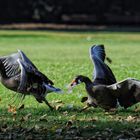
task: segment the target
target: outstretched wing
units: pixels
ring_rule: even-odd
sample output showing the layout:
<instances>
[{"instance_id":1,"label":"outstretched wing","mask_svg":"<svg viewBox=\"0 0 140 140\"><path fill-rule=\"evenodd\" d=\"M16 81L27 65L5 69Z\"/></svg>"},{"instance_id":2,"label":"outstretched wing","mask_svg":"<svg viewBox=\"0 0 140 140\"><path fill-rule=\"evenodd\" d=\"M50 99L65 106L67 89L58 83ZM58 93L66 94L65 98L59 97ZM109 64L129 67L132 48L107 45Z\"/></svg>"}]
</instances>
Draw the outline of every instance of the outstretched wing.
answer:
<instances>
[{"instance_id":1,"label":"outstretched wing","mask_svg":"<svg viewBox=\"0 0 140 140\"><path fill-rule=\"evenodd\" d=\"M27 72L30 73L30 76L31 74L34 80L35 78L39 81L45 82L46 83L51 85L55 84L49 79L48 78L47 76L46 76L37 69L37 68L25 54L20 50L17 51L19 52L22 62L24 63L22 63L24 66Z\"/></svg>"},{"instance_id":2,"label":"outstretched wing","mask_svg":"<svg viewBox=\"0 0 140 140\"><path fill-rule=\"evenodd\" d=\"M47 84L53 85L54 83L45 75L39 71L36 67L25 55L21 50L20 53L20 54L22 58L21 60L23 61L20 62L24 68L28 76L28 80L33 82L42 84L44 82Z\"/></svg>"},{"instance_id":3,"label":"outstretched wing","mask_svg":"<svg viewBox=\"0 0 140 140\"><path fill-rule=\"evenodd\" d=\"M26 92L27 91L26 87L27 83L27 76L25 68L23 64L23 61L20 59L17 60L17 61L19 65L21 73L20 74L20 81L18 89L19 92Z\"/></svg>"},{"instance_id":4,"label":"outstretched wing","mask_svg":"<svg viewBox=\"0 0 140 140\"><path fill-rule=\"evenodd\" d=\"M21 58L20 57L19 53L14 53L8 56L0 57L0 70L1 76L3 76L5 78L10 78L15 76L20 73L19 64L18 65L17 59Z\"/></svg>"},{"instance_id":5,"label":"outstretched wing","mask_svg":"<svg viewBox=\"0 0 140 140\"><path fill-rule=\"evenodd\" d=\"M30 67L30 69L36 69L37 71L37 68L31 61L23 52L24 51L18 50L18 54L19 53L22 60L26 66L26 67Z\"/></svg>"},{"instance_id":6,"label":"outstretched wing","mask_svg":"<svg viewBox=\"0 0 140 140\"><path fill-rule=\"evenodd\" d=\"M105 55L105 52L104 45L95 45L91 47L90 50L90 57L94 65L93 81L94 86L95 85L102 84L109 85L115 83L116 83L116 79L112 71L107 64L104 63L106 53Z\"/></svg>"}]
</instances>

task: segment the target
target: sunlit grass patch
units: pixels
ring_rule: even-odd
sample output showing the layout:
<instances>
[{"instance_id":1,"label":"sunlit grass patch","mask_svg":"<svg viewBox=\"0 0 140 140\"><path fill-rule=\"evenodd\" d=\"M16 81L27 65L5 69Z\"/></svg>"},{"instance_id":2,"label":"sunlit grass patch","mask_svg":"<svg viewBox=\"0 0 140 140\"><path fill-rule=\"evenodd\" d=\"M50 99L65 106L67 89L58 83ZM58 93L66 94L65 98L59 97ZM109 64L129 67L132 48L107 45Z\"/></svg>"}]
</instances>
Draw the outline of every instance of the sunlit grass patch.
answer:
<instances>
[{"instance_id":1,"label":"sunlit grass patch","mask_svg":"<svg viewBox=\"0 0 140 140\"><path fill-rule=\"evenodd\" d=\"M13 113L8 112L8 106L13 100L13 95L15 100L17 95L13 92L0 85L0 122L2 127L5 123L9 126L14 126L30 128L36 129L43 128L47 128L47 133L41 134L51 138L55 137L57 129L62 129L62 136L67 135L66 133L70 131L66 124L70 121L72 126L79 130L81 133L81 137L90 137L94 135L100 131L107 131L104 129L109 129L115 136L124 130L128 130L130 131L139 127L140 121L137 119L140 111L136 111L134 106L126 110L121 108L114 114L106 113L103 109L97 108L91 108L83 112L80 112L84 105L80 101L82 97L86 95L84 84L82 84L76 87L71 94L68 95L67 86L75 76L80 74L88 76L92 79L93 73L93 65L89 57L89 49L92 45L97 44L104 44L106 48L105 47L107 55L112 59L113 63L109 65L113 71L118 81L128 77L132 77L140 79L140 45L140 33L110 32L73 32L29 31L0 31L0 56L11 54L9 53L17 52L17 49L22 49L38 68L41 71L54 81L55 86L62 88L65 94L50 93L47 97L48 101L53 104L51 105L57 106L56 100L61 100L63 104L58 111L50 111L48 107L44 104L40 104L31 96L27 96L22 103L26 106L19 111L19 109L14 117ZM17 106L19 105L19 97L13 104ZM45 115L44 120L39 118ZM75 135L77 136L77 132Z\"/></svg>"}]
</instances>

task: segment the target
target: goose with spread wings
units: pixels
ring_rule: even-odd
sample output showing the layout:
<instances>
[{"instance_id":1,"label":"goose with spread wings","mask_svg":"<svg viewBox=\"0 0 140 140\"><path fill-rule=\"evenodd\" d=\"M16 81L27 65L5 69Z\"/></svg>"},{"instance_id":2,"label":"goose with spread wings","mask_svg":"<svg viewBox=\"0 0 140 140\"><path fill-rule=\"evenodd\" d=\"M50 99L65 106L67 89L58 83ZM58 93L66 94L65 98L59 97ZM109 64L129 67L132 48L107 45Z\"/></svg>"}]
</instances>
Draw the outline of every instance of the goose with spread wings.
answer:
<instances>
[{"instance_id":1,"label":"goose with spread wings","mask_svg":"<svg viewBox=\"0 0 140 140\"><path fill-rule=\"evenodd\" d=\"M2 84L7 88L16 92L21 93L25 96L26 95L30 95L30 94L34 96L38 102L42 103L43 101L48 105L50 109L54 109L53 108L48 102L45 97L47 93L52 92L58 92L58 94L61 90L59 88L55 88L53 85L54 83L46 76L37 69L37 68L29 59L21 50L18 50L18 52L7 56L0 57L0 79Z\"/></svg>"},{"instance_id":2,"label":"goose with spread wings","mask_svg":"<svg viewBox=\"0 0 140 140\"><path fill-rule=\"evenodd\" d=\"M112 71L109 67L104 61L105 61L106 54L105 53L104 45L95 45L91 47L89 53L90 53L90 57L94 65L93 78L93 80L91 80L87 77L82 75L79 75L74 78L70 84L70 88L72 88L77 85L83 82L85 83L85 87L88 94L88 98L85 98L84 102L86 99L90 105L94 106L94 107L98 105L97 102L97 101L94 97L93 99L94 90L93 92L93 87L97 85L110 85L116 83L116 79ZM112 97L103 100L108 100L108 105L112 107L115 107L117 103L117 102L116 98ZM100 98L99 96L98 98Z\"/></svg>"}]
</instances>

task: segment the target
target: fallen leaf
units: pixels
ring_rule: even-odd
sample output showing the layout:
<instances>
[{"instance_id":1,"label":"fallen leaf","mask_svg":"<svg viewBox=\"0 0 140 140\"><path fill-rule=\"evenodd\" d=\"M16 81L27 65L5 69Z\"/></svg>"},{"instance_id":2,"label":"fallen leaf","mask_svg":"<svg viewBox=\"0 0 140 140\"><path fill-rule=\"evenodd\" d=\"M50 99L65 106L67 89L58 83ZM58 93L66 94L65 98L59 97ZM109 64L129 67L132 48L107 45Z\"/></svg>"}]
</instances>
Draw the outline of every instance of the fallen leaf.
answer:
<instances>
[{"instance_id":1,"label":"fallen leaf","mask_svg":"<svg viewBox=\"0 0 140 140\"><path fill-rule=\"evenodd\" d=\"M21 118L20 122L28 121L31 117L33 115L30 113L25 116Z\"/></svg>"},{"instance_id":2,"label":"fallen leaf","mask_svg":"<svg viewBox=\"0 0 140 140\"><path fill-rule=\"evenodd\" d=\"M38 125L35 125L34 127L37 132L40 128Z\"/></svg>"},{"instance_id":3,"label":"fallen leaf","mask_svg":"<svg viewBox=\"0 0 140 140\"><path fill-rule=\"evenodd\" d=\"M64 105L62 103L58 105L54 108L57 110L58 110Z\"/></svg>"},{"instance_id":4,"label":"fallen leaf","mask_svg":"<svg viewBox=\"0 0 140 140\"><path fill-rule=\"evenodd\" d=\"M42 116L39 118L39 121L48 121L47 118L48 115L46 114Z\"/></svg>"},{"instance_id":5,"label":"fallen leaf","mask_svg":"<svg viewBox=\"0 0 140 140\"><path fill-rule=\"evenodd\" d=\"M68 111L64 111L63 113L66 117L68 115Z\"/></svg>"},{"instance_id":6,"label":"fallen leaf","mask_svg":"<svg viewBox=\"0 0 140 140\"><path fill-rule=\"evenodd\" d=\"M135 118L136 117L128 116L126 119L126 121L130 122L134 120Z\"/></svg>"},{"instance_id":7,"label":"fallen leaf","mask_svg":"<svg viewBox=\"0 0 140 140\"><path fill-rule=\"evenodd\" d=\"M8 106L8 112L13 113L13 114L17 113L16 108L15 106L9 105Z\"/></svg>"}]
</instances>

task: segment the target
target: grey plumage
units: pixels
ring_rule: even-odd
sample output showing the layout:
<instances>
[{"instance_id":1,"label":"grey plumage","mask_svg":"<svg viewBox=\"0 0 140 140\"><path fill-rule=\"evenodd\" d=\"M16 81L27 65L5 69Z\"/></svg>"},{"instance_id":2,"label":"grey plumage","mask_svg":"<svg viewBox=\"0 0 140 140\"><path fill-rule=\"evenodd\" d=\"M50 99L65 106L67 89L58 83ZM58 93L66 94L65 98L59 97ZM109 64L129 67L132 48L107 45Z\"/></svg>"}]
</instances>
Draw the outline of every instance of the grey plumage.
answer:
<instances>
[{"instance_id":1,"label":"grey plumage","mask_svg":"<svg viewBox=\"0 0 140 140\"><path fill-rule=\"evenodd\" d=\"M25 54L20 50L18 50L18 52L7 56L1 57L0 58L0 67L1 83L7 88L16 92L21 93L25 95L30 95L30 94L34 96L38 102L42 102L44 101L52 110L52 108L49 104L45 98L46 94L50 92L57 92L62 91L58 88L56 88L53 86L53 82L46 76L37 69L37 68ZM35 85L37 86L34 86Z\"/></svg>"}]
</instances>

